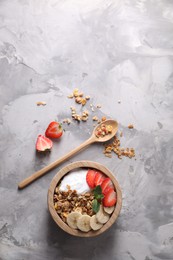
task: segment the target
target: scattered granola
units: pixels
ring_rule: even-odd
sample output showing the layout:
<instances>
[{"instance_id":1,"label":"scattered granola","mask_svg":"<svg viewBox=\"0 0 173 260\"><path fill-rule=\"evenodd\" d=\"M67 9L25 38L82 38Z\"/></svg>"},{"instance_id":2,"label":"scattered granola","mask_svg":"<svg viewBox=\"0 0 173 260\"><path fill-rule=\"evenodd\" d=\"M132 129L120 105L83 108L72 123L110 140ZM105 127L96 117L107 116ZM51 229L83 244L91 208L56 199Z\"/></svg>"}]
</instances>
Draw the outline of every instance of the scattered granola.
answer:
<instances>
[{"instance_id":1,"label":"scattered granola","mask_svg":"<svg viewBox=\"0 0 173 260\"><path fill-rule=\"evenodd\" d=\"M87 100L84 98L83 97L81 104L84 106L86 104Z\"/></svg>"},{"instance_id":2,"label":"scattered granola","mask_svg":"<svg viewBox=\"0 0 173 260\"><path fill-rule=\"evenodd\" d=\"M99 120L97 116L93 116L92 120L93 118L93 121L98 121Z\"/></svg>"},{"instance_id":3,"label":"scattered granola","mask_svg":"<svg viewBox=\"0 0 173 260\"><path fill-rule=\"evenodd\" d=\"M122 159L122 156L125 156L130 158L135 157L135 152L134 148L120 148L120 141L117 136L115 136L113 142L105 145L104 152L102 152L106 155L104 156L110 157L110 155L112 152L113 151L116 155L117 153L118 158L121 159Z\"/></svg>"},{"instance_id":4,"label":"scattered granola","mask_svg":"<svg viewBox=\"0 0 173 260\"><path fill-rule=\"evenodd\" d=\"M120 140L115 136L113 143L105 145L104 154L108 157L112 157L112 150L121 160L122 156L130 157L129 158L135 157L135 150L132 148L120 148ZM83 92L78 92L80 91L76 88L71 95L68 96L68 98L75 98L76 103L80 104L84 106L89 99L90 101L90 96L84 96ZM87 111L83 111L82 114L77 114L76 109L72 107L71 108L71 113L72 119L76 120L78 122L82 121L85 122L88 120L89 116L89 112ZM98 128L96 134L97 138L102 137L112 132L112 126L108 126L102 125L102 127ZM108 119L104 116L100 119L96 116L92 116L92 120L98 124L107 120ZM92 112L94 112L95 111L92 103L89 104L89 105ZM127 128L132 129L134 128L133 124L129 124ZM101 104L97 104L96 106L97 108L101 108ZM124 133L120 132L120 137L122 137ZM121 100L118 100L119 105L121 102ZM67 122L67 119L65 119L65 122ZM96 125L97 124L92 125L95 127Z\"/></svg>"},{"instance_id":5,"label":"scattered granola","mask_svg":"<svg viewBox=\"0 0 173 260\"><path fill-rule=\"evenodd\" d=\"M67 118L65 119L63 119L63 123L67 123L69 125L71 123L71 119Z\"/></svg>"},{"instance_id":6,"label":"scattered granola","mask_svg":"<svg viewBox=\"0 0 173 260\"><path fill-rule=\"evenodd\" d=\"M71 95L68 95L68 98L73 98L73 94L69 94Z\"/></svg>"},{"instance_id":7,"label":"scattered granola","mask_svg":"<svg viewBox=\"0 0 173 260\"><path fill-rule=\"evenodd\" d=\"M79 114L77 114L76 109L73 107L71 107L71 115L73 119L79 122L82 120L83 121L87 121L88 120L89 112L86 110L83 111L81 115Z\"/></svg>"},{"instance_id":8,"label":"scattered granola","mask_svg":"<svg viewBox=\"0 0 173 260\"><path fill-rule=\"evenodd\" d=\"M93 107L93 104L90 104L91 111L94 112L95 111Z\"/></svg>"},{"instance_id":9,"label":"scattered granola","mask_svg":"<svg viewBox=\"0 0 173 260\"><path fill-rule=\"evenodd\" d=\"M90 97L89 96L83 97L84 96L83 92L78 92L80 91L76 88L75 88L72 94L68 95L68 98L73 98L74 97L75 98L75 102L79 104L82 104L83 107L86 103L88 99L89 101Z\"/></svg>"},{"instance_id":10,"label":"scattered granola","mask_svg":"<svg viewBox=\"0 0 173 260\"><path fill-rule=\"evenodd\" d=\"M76 97L80 96L79 95L79 91L76 87L73 92L73 96Z\"/></svg>"},{"instance_id":11,"label":"scattered granola","mask_svg":"<svg viewBox=\"0 0 173 260\"><path fill-rule=\"evenodd\" d=\"M86 110L82 112L81 120L83 121L87 121L88 120L89 112Z\"/></svg>"},{"instance_id":12,"label":"scattered granola","mask_svg":"<svg viewBox=\"0 0 173 260\"><path fill-rule=\"evenodd\" d=\"M106 121L106 117L104 115L101 119L102 122Z\"/></svg>"},{"instance_id":13,"label":"scattered granola","mask_svg":"<svg viewBox=\"0 0 173 260\"><path fill-rule=\"evenodd\" d=\"M86 99L79 96L75 98L76 103L81 104L84 106L86 103Z\"/></svg>"},{"instance_id":14,"label":"scattered granola","mask_svg":"<svg viewBox=\"0 0 173 260\"><path fill-rule=\"evenodd\" d=\"M105 156L111 158L112 158L112 154L108 153L106 153Z\"/></svg>"},{"instance_id":15,"label":"scattered granola","mask_svg":"<svg viewBox=\"0 0 173 260\"><path fill-rule=\"evenodd\" d=\"M46 104L46 102L42 101L40 101L36 103L38 105L36 106L41 106L41 105L45 106Z\"/></svg>"},{"instance_id":16,"label":"scattered granola","mask_svg":"<svg viewBox=\"0 0 173 260\"><path fill-rule=\"evenodd\" d=\"M129 124L128 127L129 129L133 129L134 128L133 124Z\"/></svg>"},{"instance_id":17,"label":"scattered granola","mask_svg":"<svg viewBox=\"0 0 173 260\"><path fill-rule=\"evenodd\" d=\"M81 121L81 116L80 115L76 113L76 109L74 107L70 107L71 111L71 115L73 119L79 122Z\"/></svg>"}]
</instances>

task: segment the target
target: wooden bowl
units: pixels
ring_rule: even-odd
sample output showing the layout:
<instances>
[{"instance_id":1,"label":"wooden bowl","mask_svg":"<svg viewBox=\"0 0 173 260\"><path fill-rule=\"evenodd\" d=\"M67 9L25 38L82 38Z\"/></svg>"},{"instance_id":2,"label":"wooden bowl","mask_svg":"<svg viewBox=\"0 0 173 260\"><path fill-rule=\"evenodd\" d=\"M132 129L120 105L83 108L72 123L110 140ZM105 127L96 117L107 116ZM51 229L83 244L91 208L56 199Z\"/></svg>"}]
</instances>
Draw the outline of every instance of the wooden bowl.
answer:
<instances>
[{"instance_id":1,"label":"wooden bowl","mask_svg":"<svg viewBox=\"0 0 173 260\"><path fill-rule=\"evenodd\" d=\"M61 169L54 177L51 182L48 192L48 206L50 213L52 217L59 227L69 234L80 237L93 237L99 235L109 229L116 220L120 212L122 204L122 195L121 190L117 181L111 172L104 166L98 163L90 161L79 161L70 164ZM115 187L117 194L117 202L114 211L106 224L104 224L102 228L96 231L83 232L79 230L75 229L73 229L66 224L60 217L57 213L54 207L54 200L53 198L56 186L64 176L72 170L79 168L93 168L102 172L111 179Z\"/></svg>"}]
</instances>

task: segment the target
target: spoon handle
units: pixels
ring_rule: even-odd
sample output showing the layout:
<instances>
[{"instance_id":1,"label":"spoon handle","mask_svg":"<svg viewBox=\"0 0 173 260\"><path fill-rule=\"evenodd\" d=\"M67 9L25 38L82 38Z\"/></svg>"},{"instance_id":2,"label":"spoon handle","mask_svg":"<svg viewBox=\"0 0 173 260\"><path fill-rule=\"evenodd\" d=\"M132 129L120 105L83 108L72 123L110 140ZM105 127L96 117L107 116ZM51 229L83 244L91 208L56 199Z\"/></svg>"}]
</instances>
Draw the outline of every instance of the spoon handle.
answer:
<instances>
[{"instance_id":1,"label":"spoon handle","mask_svg":"<svg viewBox=\"0 0 173 260\"><path fill-rule=\"evenodd\" d=\"M18 184L18 188L21 189L25 188L28 185L37 179L42 176L49 171L55 167L68 159L74 155L87 146L95 141L95 139L91 136L90 138L76 148L71 151L65 155L53 162L47 166L39 170L33 174L22 181Z\"/></svg>"}]
</instances>

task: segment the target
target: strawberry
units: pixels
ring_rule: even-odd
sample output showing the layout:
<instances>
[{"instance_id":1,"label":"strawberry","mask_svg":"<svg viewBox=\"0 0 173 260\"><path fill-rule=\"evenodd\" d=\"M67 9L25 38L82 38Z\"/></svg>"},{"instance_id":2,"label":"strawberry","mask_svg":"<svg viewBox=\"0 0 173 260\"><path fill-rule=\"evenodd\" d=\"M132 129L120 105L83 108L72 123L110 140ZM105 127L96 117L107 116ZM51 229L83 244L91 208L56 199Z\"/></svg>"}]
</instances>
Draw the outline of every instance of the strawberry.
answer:
<instances>
[{"instance_id":1,"label":"strawberry","mask_svg":"<svg viewBox=\"0 0 173 260\"><path fill-rule=\"evenodd\" d=\"M97 171L94 179L94 183L95 187L102 184L103 180L104 182L105 177L101 172Z\"/></svg>"},{"instance_id":2,"label":"strawberry","mask_svg":"<svg viewBox=\"0 0 173 260\"><path fill-rule=\"evenodd\" d=\"M43 135L39 135L37 138L36 145L36 150L40 152L47 151L45 150L50 150L52 148L53 144L51 140Z\"/></svg>"},{"instance_id":3,"label":"strawberry","mask_svg":"<svg viewBox=\"0 0 173 260\"><path fill-rule=\"evenodd\" d=\"M93 189L95 187L94 183L94 179L96 174L96 171L91 169L89 169L87 173L86 178L87 183L89 186L89 187Z\"/></svg>"},{"instance_id":4,"label":"strawberry","mask_svg":"<svg viewBox=\"0 0 173 260\"><path fill-rule=\"evenodd\" d=\"M63 129L61 124L55 121L54 121L50 123L46 130L45 134L47 137L54 138L59 138L61 137L63 133Z\"/></svg>"},{"instance_id":5,"label":"strawberry","mask_svg":"<svg viewBox=\"0 0 173 260\"><path fill-rule=\"evenodd\" d=\"M102 201L103 202L103 206L106 207L111 207L115 205L117 200L116 193L113 188L110 188L106 194L105 195Z\"/></svg>"},{"instance_id":6,"label":"strawberry","mask_svg":"<svg viewBox=\"0 0 173 260\"><path fill-rule=\"evenodd\" d=\"M105 178L102 183L101 186L103 195L104 194L105 194L110 190L108 189L114 188L114 186L110 178Z\"/></svg>"}]
</instances>

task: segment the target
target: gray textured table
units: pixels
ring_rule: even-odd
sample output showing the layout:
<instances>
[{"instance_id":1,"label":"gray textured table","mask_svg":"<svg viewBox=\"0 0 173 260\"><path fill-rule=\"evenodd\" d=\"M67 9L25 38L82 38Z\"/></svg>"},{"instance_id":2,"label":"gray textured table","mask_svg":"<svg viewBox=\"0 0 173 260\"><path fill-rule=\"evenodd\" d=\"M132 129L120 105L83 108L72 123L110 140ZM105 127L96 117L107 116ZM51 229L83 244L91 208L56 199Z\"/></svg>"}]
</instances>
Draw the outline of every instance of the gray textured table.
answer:
<instances>
[{"instance_id":1,"label":"gray textured table","mask_svg":"<svg viewBox=\"0 0 173 260\"><path fill-rule=\"evenodd\" d=\"M0 148L1 152L0 165L0 260L50 260L59 259L142 260L173 259L173 132L173 2L168 0L114 0L59 1L55 0L43 1L20 1L0 0L0 7L0 135ZM60 168L70 162L78 160L92 160L102 163L110 169L118 180L123 192L123 207L118 220L111 229L100 236L92 239L83 239L70 236L58 228L50 217L47 207L47 192L51 179ZM50 121L56 119L60 121L70 116L70 106L74 104L74 100L68 99L67 95L76 87L91 97L90 103L94 104L94 112L86 105L92 115L103 116L115 119L119 122L119 131L124 131L120 143L125 147L135 147L137 160L128 158L118 159L114 153L112 158L105 158L102 145L93 145L57 168L22 191L16 190L19 181L61 156L87 139L92 131L93 127L92 117L85 123L64 124L65 132L62 139L54 143L53 151L48 155L37 155L35 151L35 142L38 134L42 134ZM37 101L45 101L47 106L36 106ZM126 127L131 123L135 125L131 131ZM97 109L96 104L101 104L101 108Z\"/></svg>"}]
</instances>

